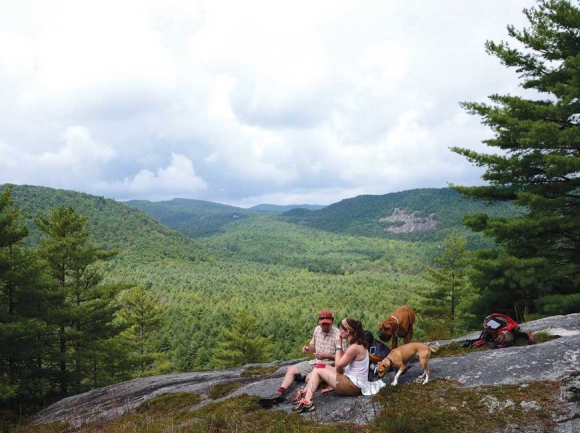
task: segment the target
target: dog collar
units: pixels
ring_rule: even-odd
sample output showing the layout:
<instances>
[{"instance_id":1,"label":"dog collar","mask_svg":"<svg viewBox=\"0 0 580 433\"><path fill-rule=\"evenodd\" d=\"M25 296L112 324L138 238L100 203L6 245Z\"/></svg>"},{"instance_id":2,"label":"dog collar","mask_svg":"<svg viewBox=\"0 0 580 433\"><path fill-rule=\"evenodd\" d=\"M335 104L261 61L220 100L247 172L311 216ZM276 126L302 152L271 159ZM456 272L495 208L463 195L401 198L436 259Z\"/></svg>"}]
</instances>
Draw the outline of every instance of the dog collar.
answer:
<instances>
[{"instance_id":1,"label":"dog collar","mask_svg":"<svg viewBox=\"0 0 580 433\"><path fill-rule=\"evenodd\" d=\"M399 322L399 321L397 317L393 315L389 317L391 317L394 318L397 323L398 326Z\"/></svg>"}]
</instances>

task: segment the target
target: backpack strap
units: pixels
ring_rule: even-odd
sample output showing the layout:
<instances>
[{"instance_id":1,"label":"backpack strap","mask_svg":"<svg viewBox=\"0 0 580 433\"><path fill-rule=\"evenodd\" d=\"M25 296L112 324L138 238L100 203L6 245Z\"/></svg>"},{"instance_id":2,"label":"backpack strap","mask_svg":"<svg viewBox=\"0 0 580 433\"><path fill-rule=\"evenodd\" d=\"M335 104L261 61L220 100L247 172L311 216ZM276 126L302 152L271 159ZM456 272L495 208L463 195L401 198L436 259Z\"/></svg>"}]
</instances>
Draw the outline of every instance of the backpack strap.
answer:
<instances>
[{"instance_id":1,"label":"backpack strap","mask_svg":"<svg viewBox=\"0 0 580 433\"><path fill-rule=\"evenodd\" d=\"M528 331L522 331L520 329L517 335L526 339L528 343L528 345L532 345L536 343L535 342L533 335Z\"/></svg>"}]
</instances>

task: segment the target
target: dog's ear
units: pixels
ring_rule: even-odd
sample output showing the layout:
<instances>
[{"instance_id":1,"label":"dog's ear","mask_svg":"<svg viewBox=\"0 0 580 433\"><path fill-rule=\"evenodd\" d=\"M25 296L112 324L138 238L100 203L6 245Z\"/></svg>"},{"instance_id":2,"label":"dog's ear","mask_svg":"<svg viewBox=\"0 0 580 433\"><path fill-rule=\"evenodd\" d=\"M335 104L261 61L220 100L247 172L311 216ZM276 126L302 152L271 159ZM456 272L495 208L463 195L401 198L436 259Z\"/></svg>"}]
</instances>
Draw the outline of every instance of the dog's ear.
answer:
<instances>
[{"instance_id":1,"label":"dog's ear","mask_svg":"<svg viewBox=\"0 0 580 433\"><path fill-rule=\"evenodd\" d=\"M386 372L384 366L382 364L378 364L377 369L377 374L379 378L382 378L385 374Z\"/></svg>"},{"instance_id":2,"label":"dog's ear","mask_svg":"<svg viewBox=\"0 0 580 433\"><path fill-rule=\"evenodd\" d=\"M391 330L391 325L388 323L383 322L380 326L381 333L389 333Z\"/></svg>"},{"instance_id":3,"label":"dog's ear","mask_svg":"<svg viewBox=\"0 0 580 433\"><path fill-rule=\"evenodd\" d=\"M379 378L381 378L389 371L391 364L389 359L387 357L377 364L377 374ZM388 365L387 367L387 363L388 361Z\"/></svg>"}]
</instances>

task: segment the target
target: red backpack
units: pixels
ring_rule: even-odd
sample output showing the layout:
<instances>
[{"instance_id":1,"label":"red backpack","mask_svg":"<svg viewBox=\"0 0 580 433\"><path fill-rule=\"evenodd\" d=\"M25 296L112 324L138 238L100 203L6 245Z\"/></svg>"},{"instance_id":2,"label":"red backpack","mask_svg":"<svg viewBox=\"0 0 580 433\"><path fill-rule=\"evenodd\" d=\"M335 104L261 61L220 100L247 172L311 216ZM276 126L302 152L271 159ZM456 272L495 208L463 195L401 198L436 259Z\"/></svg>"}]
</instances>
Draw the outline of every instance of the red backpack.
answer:
<instances>
[{"instance_id":1,"label":"red backpack","mask_svg":"<svg viewBox=\"0 0 580 433\"><path fill-rule=\"evenodd\" d=\"M511 346L517 337L524 337L528 342L528 344L534 344L534 340L532 334L526 331L521 331L518 323L510 317L504 314L498 313L492 313L485 318L483 324L483 330L478 338L471 343L471 347L479 347L485 344L489 345L493 348L501 348Z\"/></svg>"}]
</instances>

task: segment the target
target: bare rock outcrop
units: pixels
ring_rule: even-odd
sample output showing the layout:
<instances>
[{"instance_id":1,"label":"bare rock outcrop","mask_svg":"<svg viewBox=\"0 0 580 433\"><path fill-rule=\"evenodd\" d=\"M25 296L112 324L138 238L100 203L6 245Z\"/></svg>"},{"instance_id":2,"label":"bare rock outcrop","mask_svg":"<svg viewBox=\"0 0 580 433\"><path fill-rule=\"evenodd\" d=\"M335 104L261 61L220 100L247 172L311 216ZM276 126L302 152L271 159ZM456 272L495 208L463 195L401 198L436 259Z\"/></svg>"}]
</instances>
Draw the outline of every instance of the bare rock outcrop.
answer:
<instances>
[{"instance_id":1,"label":"bare rock outcrop","mask_svg":"<svg viewBox=\"0 0 580 433\"><path fill-rule=\"evenodd\" d=\"M417 216L418 212L414 212L410 214L403 210L396 208L391 216L385 217L379 219L379 222L389 223L385 230L394 233L408 233L422 231L435 230L437 223L434 218L436 214L431 214L427 217L423 217Z\"/></svg>"},{"instance_id":2,"label":"bare rock outcrop","mask_svg":"<svg viewBox=\"0 0 580 433\"><path fill-rule=\"evenodd\" d=\"M468 388L486 385L521 384L545 380L563 381L559 405L551 409L552 417L558 424L556 432L560 433L580 431L580 313L541 319L523 324L521 328L535 332L543 331L562 337L542 344L476 352L469 352L461 356L432 359L429 364L433 378L446 378L456 380ZM143 402L160 394L171 392L196 392L202 396L202 405L209 403L208 393L215 384L236 381L242 383L242 387L227 397L245 394L264 396L276 390L288 366L296 361L260 364L279 367L271 376L243 378L240 374L249 366L219 371L175 374L141 378L109 386L64 399L41 411L33 423L45 423L63 421L75 426L94 421L106 422L133 410ZM340 397L335 392L317 397L317 412L303 415L323 423L347 421L361 423L369 423L381 409L377 404L370 404L372 397ZM408 372L399 378L400 386L415 380L421 372L421 368L409 368ZM461 338L438 342L442 344L476 338L479 332ZM282 411L291 412L292 404L288 401L273 409ZM392 372L383 379L392 381Z\"/></svg>"}]
</instances>

